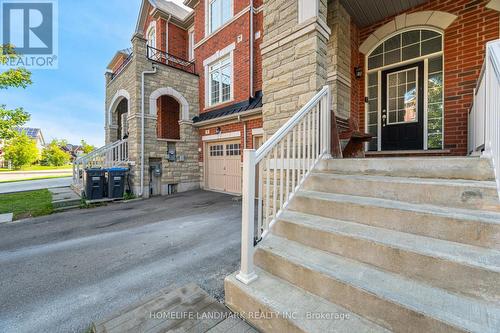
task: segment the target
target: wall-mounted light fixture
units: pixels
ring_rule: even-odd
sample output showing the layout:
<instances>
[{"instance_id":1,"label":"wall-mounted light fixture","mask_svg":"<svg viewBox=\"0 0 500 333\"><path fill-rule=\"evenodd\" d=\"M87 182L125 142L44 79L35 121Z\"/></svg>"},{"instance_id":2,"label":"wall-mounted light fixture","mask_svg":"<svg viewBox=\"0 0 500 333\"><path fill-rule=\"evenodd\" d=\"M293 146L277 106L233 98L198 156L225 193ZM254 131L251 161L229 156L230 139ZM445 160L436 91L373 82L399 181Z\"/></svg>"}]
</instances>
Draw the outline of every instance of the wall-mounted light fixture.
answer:
<instances>
[{"instance_id":1,"label":"wall-mounted light fixture","mask_svg":"<svg viewBox=\"0 0 500 333\"><path fill-rule=\"evenodd\" d=\"M220 132L222 132L220 127L217 127L216 130L216 134L218 135L222 133Z\"/></svg>"},{"instance_id":2,"label":"wall-mounted light fixture","mask_svg":"<svg viewBox=\"0 0 500 333\"><path fill-rule=\"evenodd\" d=\"M355 77L358 79L360 79L363 75L363 69L359 66L358 66L354 68Z\"/></svg>"}]
</instances>

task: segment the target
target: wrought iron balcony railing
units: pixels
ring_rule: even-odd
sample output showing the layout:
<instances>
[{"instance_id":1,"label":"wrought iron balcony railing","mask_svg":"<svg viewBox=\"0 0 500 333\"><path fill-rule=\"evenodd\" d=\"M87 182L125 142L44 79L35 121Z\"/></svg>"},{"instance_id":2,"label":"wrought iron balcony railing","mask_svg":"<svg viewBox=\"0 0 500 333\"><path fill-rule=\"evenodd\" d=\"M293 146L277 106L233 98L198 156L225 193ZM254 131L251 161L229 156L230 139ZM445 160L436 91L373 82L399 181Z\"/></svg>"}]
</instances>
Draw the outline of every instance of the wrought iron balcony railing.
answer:
<instances>
[{"instance_id":1,"label":"wrought iron balcony railing","mask_svg":"<svg viewBox=\"0 0 500 333\"><path fill-rule=\"evenodd\" d=\"M195 63L172 55L168 53L158 49L148 46L147 49L147 56L149 60L175 68L179 69L192 74L196 74L195 67Z\"/></svg>"},{"instance_id":2,"label":"wrought iron balcony railing","mask_svg":"<svg viewBox=\"0 0 500 333\"><path fill-rule=\"evenodd\" d=\"M133 56L133 55L132 51L127 57L121 64L111 75L111 80L113 80L121 73L131 60Z\"/></svg>"}]
</instances>

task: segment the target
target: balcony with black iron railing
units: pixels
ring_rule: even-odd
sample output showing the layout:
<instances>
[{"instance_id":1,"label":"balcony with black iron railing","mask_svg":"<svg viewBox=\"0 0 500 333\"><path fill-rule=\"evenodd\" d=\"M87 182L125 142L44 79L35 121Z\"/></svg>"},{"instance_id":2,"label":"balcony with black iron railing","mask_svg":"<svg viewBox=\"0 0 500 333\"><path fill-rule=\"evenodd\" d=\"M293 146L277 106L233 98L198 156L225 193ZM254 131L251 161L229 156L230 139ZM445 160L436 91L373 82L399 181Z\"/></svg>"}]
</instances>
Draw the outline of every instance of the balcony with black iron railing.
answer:
<instances>
[{"instance_id":1,"label":"balcony with black iron railing","mask_svg":"<svg viewBox=\"0 0 500 333\"><path fill-rule=\"evenodd\" d=\"M181 70L191 74L196 74L195 67L195 63L172 55L164 51L148 46L147 49L147 55L148 59L161 64Z\"/></svg>"}]
</instances>

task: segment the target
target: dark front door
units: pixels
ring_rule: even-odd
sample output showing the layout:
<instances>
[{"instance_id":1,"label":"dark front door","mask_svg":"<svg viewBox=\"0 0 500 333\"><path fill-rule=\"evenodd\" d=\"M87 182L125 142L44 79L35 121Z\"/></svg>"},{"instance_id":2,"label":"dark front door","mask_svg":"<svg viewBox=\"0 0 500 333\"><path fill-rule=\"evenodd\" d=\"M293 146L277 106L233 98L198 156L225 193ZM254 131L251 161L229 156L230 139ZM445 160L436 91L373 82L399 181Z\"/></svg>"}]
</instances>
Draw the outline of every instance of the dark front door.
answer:
<instances>
[{"instance_id":1,"label":"dark front door","mask_svg":"<svg viewBox=\"0 0 500 333\"><path fill-rule=\"evenodd\" d=\"M424 63L420 62L411 65L407 65L382 72L382 150L423 150L424 122L423 94L424 70Z\"/></svg>"}]
</instances>

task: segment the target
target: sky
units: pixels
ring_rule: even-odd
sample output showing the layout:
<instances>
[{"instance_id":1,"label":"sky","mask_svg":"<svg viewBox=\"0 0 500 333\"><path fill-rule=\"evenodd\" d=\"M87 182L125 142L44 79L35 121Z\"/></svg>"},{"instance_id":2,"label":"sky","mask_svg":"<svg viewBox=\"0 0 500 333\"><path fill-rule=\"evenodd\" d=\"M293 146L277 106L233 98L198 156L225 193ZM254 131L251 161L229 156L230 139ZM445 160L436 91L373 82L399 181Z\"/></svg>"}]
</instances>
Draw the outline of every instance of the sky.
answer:
<instances>
[{"instance_id":1,"label":"sky","mask_svg":"<svg viewBox=\"0 0 500 333\"><path fill-rule=\"evenodd\" d=\"M131 38L135 28L141 0L59 0L59 68L55 70L32 70L33 84L25 89L15 88L0 91L0 104L5 104L11 109L22 107L31 114L31 119L27 126L41 128L46 141L50 141L55 138L68 140L69 143L78 144L83 138L92 145L100 146L104 145L105 87L104 74L107 66L117 51L131 46ZM183 1L175 0L179 3Z\"/></svg>"}]
</instances>

